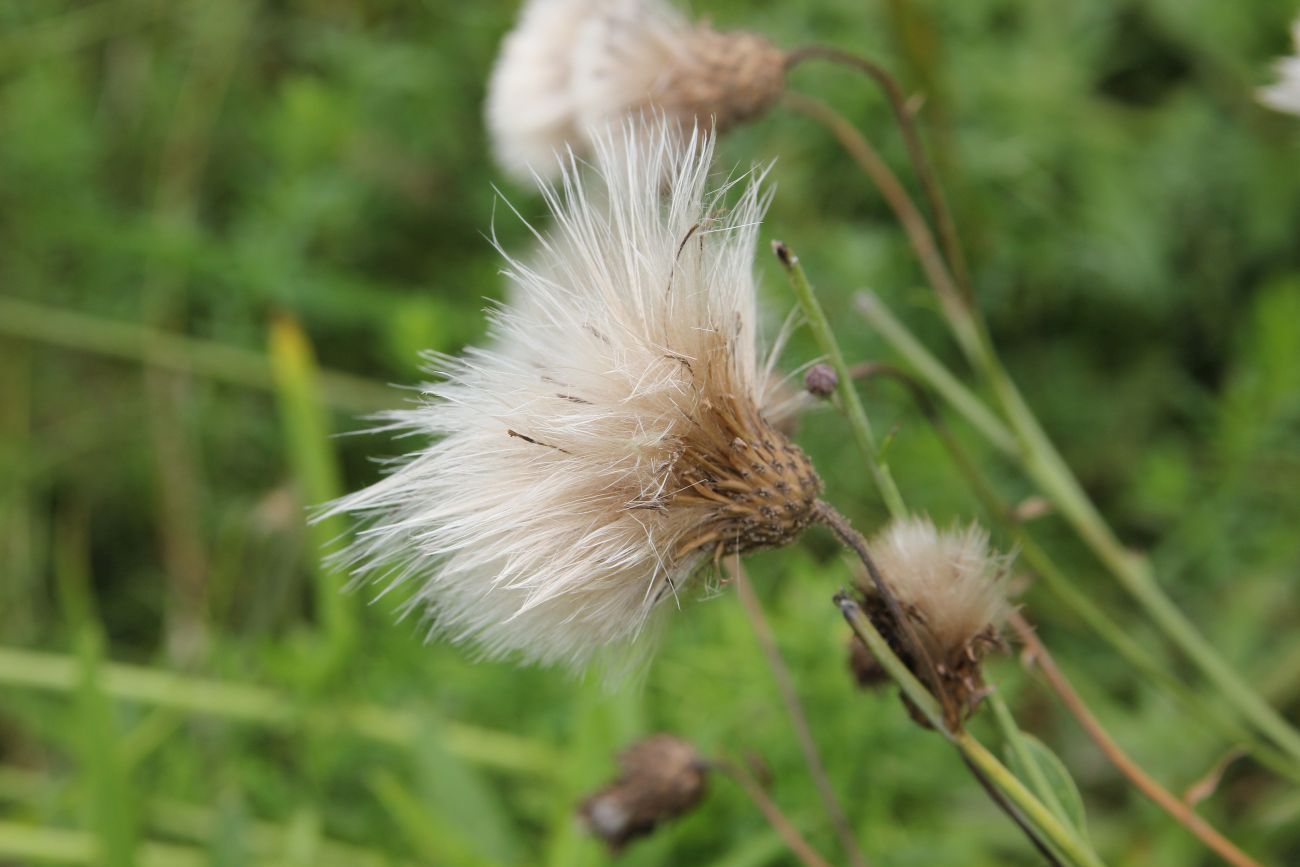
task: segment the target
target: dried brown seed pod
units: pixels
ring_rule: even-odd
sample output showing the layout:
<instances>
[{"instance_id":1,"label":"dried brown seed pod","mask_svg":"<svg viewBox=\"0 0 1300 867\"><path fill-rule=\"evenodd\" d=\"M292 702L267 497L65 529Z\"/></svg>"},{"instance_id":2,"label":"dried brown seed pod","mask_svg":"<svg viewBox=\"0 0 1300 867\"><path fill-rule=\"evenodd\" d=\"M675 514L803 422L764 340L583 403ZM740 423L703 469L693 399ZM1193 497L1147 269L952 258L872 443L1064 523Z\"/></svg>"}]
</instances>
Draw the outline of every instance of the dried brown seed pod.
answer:
<instances>
[{"instance_id":1,"label":"dried brown seed pod","mask_svg":"<svg viewBox=\"0 0 1300 867\"><path fill-rule=\"evenodd\" d=\"M661 823L688 812L698 804L707 790L708 763L689 742L668 734L658 734L640 741L620 755L619 762L622 772L617 779L585 800L578 808L578 815L590 832L601 839L614 851L619 851L631 841L649 834Z\"/></svg>"}]
</instances>

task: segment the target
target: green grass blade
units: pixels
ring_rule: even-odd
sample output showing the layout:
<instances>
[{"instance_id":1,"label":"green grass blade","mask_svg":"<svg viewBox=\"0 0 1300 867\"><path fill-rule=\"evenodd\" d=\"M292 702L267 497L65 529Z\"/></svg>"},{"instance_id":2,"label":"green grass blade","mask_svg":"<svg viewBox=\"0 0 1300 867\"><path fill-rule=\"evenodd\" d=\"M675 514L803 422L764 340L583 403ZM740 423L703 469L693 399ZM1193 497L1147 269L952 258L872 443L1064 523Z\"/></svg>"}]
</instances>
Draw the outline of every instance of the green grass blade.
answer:
<instances>
[{"instance_id":1,"label":"green grass blade","mask_svg":"<svg viewBox=\"0 0 1300 867\"><path fill-rule=\"evenodd\" d=\"M306 508L316 507L342 495L343 489L336 451L331 436L331 423L320 395L316 361L308 338L296 321L285 315L272 320L269 339L269 354L274 375L287 456L299 493ZM355 635L355 607L353 598L342 593L347 576L323 563L323 558L337 550L347 532L347 523L340 516L309 525L307 554L314 580L317 613L336 650L348 644Z\"/></svg>"},{"instance_id":2,"label":"green grass blade","mask_svg":"<svg viewBox=\"0 0 1300 867\"><path fill-rule=\"evenodd\" d=\"M261 391L272 391L276 388L269 359L261 352L121 321L110 320L70 310L8 297L0 297L0 335L80 353L89 353L126 362L142 364ZM338 371L320 371L319 376L323 398L333 407L350 413L365 414L393 407L401 402L396 392L385 384Z\"/></svg>"},{"instance_id":3,"label":"green grass blade","mask_svg":"<svg viewBox=\"0 0 1300 867\"><path fill-rule=\"evenodd\" d=\"M422 735L416 746L415 765L417 784L426 809L460 830L472 843L476 854L484 860L494 863L526 864L523 845L516 835L516 829L497 793L482 773L450 749L441 722L428 713L421 720Z\"/></svg>"},{"instance_id":4,"label":"green grass blade","mask_svg":"<svg viewBox=\"0 0 1300 867\"><path fill-rule=\"evenodd\" d=\"M408 790L394 774L383 770L373 775L370 781L370 789L409 846L427 863L464 865L464 867L493 867L492 862L483 860L474 843L463 831L437 814L430 814L424 801Z\"/></svg>"},{"instance_id":5,"label":"green grass blade","mask_svg":"<svg viewBox=\"0 0 1300 867\"><path fill-rule=\"evenodd\" d=\"M291 697L269 688L142 667L111 663L104 665L103 690L114 698L263 726L278 731L296 731L303 727L318 731L346 733L381 744L409 749L422 734L416 715L374 705L304 706ZM562 764L560 756L542 741L462 723L443 722L447 747L471 761L516 774L554 776ZM65 655L0 647L0 685L66 693L76 690L78 679L77 661Z\"/></svg>"}]
</instances>

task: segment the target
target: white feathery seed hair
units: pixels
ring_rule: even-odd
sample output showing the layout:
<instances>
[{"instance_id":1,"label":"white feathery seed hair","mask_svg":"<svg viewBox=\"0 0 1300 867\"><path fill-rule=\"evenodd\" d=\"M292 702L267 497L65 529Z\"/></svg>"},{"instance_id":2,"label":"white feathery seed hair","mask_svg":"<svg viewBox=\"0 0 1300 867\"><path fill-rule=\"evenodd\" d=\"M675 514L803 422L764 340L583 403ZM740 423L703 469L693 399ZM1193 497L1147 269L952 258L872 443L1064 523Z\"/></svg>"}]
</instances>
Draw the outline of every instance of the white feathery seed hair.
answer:
<instances>
[{"instance_id":1,"label":"white feathery seed hair","mask_svg":"<svg viewBox=\"0 0 1300 867\"><path fill-rule=\"evenodd\" d=\"M1006 615L1005 582L1010 558L991 552L988 533L977 525L940 531L927 517L911 516L894 520L872 540L869 547L876 565L883 573L901 608L921 626L920 635L932 657L941 662L967 647L974 639L999 627Z\"/></svg>"},{"instance_id":2,"label":"white feathery seed hair","mask_svg":"<svg viewBox=\"0 0 1300 867\"><path fill-rule=\"evenodd\" d=\"M486 116L497 162L512 176L526 180L534 173L548 180L558 176L555 152L564 153L566 145L582 153L591 150L593 137L625 118L652 111L676 120L684 131L701 124L723 130L765 112L784 90L784 54L766 39L747 32L720 32L693 22L665 0L528 0L515 29L506 37L489 83Z\"/></svg>"},{"instance_id":3,"label":"white feathery seed hair","mask_svg":"<svg viewBox=\"0 0 1300 867\"><path fill-rule=\"evenodd\" d=\"M504 39L500 54L489 79L486 117L495 157L504 170L515 177L526 179L532 170L553 178L558 172L557 153L562 155L568 143L578 141L577 106L570 84L573 76L574 47L584 26L599 7L603 0L528 0L515 27Z\"/></svg>"},{"instance_id":4,"label":"white feathery seed hair","mask_svg":"<svg viewBox=\"0 0 1300 867\"><path fill-rule=\"evenodd\" d=\"M627 125L594 140L594 168L569 160L560 187L543 190L554 224L528 265L505 254L505 273L520 301L491 311L488 346L432 359L437 381L425 387L422 405L390 414L386 427L413 437L418 445L379 482L334 504L331 512L352 514L363 526L345 558L358 578L418 584L412 605L429 615L434 633L475 644L488 656L513 655L530 662L583 664L602 646L624 645L640 632L659 604L674 600L700 568L723 555L789 543L811 522L820 483L805 455L773 427L783 408L774 402L773 356L761 364L756 347L755 242L766 199L754 174L708 193L713 140L660 121L646 126ZM722 196L739 187L735 203L726 208Z\"/></svg>"},{"instance_id":5,"label":"white feathery seed hair","mask_svg":"<svg viewBox=\"0 0 1300 867\"><path fill-rule=\"evenodd\" d=\"M1278 60L1274 65L1279 80L1272 85L1258 90L1257 97L1261 103L1277 111L1300 115L1300 16L1292 24L1291 30L1296 54Z\"/></svg>"}]
</instances>

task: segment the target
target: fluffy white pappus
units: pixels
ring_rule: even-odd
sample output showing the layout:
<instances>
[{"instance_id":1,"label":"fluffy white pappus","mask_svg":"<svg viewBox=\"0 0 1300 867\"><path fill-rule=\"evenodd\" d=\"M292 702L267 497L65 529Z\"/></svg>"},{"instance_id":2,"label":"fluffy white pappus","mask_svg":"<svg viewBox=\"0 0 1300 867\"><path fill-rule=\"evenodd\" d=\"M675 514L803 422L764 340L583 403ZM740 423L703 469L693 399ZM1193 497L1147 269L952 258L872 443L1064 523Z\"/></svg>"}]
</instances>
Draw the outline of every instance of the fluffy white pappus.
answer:
<instances>
[{"instance_id":1,"label":"fluffy white pappus","mask_svg":"<svg viewBox=\"0 0 1300 867\"><path fill-rule=\"evenodd\" d=\"M727 553L786 543L809 522L819 483L802 453L771 426L764 412L774 391L771 362L761 365L756 347L755 242L765 200L753 175L726 186L742 188L730 208L707 187L712 151L711 138L663 125L608 134L595 141L594 171L570 162L560 187L544 191L554 223L527 264L506 255L506 274L520 300L491 312L489 348L470 349L461 357L438 357L421 406L392 413L388 425L419 443L383 480L336 503L331 512L353 514L363 525L346 559L358 578L417 583L413 604L428 613L435 633L478 645L488 655L513 654L529 661L584 663L599 648L627 642L642 630L657 605L675 599L700 565Z\"/></svg>"},{"instance_id":2,"label":"fluffy white pappus","mask_svg":"<svg viewBox=\"0 0 1300 867\"><path fill-rule=\"evenodd\" d=\"M1261 103L1275 110L1300 116L1300 17L1292 23L1292 35L1296 54L1278 60L1275 65L1275 71L1278 77L1277 82L1258 91L1257 96Z\"/></svg>"},{"instance_id":3,"label":"fluffy white pappus","mask_svg":"<svg viewBox=\"0 0 1300 867\"><path fill-rule=\"evenodd\" d=\"M511 175L525 180L534 173L547 181L558 177L562 163L555 155L570 148L583 154L591 150L594 137L628 117L647 112L663 113L687 131L697 124L725 129L764 112L784 90L784 54L764 38L745 32L722 33L694 23L664 0L529 0L516 27L506 38L488 88L487 121L498 163Z\"/></svg>"},{"instance_id":4,"label":"fluffy white pappus","mask_svg":"<svg viewBox=\"0 0 1300 867\"><path fill-rule=\"evenodd\" d=\"M558 171L557 153L563 154L568 143L578 141L578 110L572 88L574 47L585 24L595 15L606 0L531 0L525 4L516 27L505 38L489 81L486 118L496 160L508 174L525 179L533 169L553 177Z\"/></svg>"},{"instance_id":5,"label":"fluffy white pappus","mask_svg":"<svg viewBox=\"0 0 1300 867\"><path fill-rule=\"evenodd\" d=\"M903 610L921 626L922 639L931 645L926 649L940 662L966 647L976 638L998 628L1006 615L1005 582L1010 558L991 551L987 531L975 524L963 529L938 530L928 518L913 516L893 521L873 539L868 547Z\"/></svg>"}]
</instances>

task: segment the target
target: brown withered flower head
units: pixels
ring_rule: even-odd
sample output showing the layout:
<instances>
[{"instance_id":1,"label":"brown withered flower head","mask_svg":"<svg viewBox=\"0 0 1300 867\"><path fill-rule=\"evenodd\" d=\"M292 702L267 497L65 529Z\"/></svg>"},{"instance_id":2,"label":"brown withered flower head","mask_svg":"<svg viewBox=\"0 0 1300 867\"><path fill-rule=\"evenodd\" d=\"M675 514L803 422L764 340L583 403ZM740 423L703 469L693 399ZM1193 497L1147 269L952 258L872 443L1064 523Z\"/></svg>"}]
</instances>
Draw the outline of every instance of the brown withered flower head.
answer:
<instances>
[{"instance_id":1,"label":"brown withered flower head","mask_svg":"<svg viewBox=\"0 0 1300 867\"><path fill-rule=\"evenodd\" d=\"M708 764L688 741L666 734L657 734L639 742L619 756L621 774L617 779L585 800L578 809L579 817L590 832L601 839L615 852L633 840L649 834L661 823L689 812L700 802L707 790Z\"/></svg>"},{"instance_id":2,"label":"brown withered flower head","mask_svg":"<svg viewBox=\"0 0 1300 867\"><path fill-rule=\"evenodd\" d=\"M865 612L902 661L937 695L950 724L957 725L969 716L988 692L981 673L981 661L991 649L1002 646L999 627L1008 611L1004 588L1010 558L990 550L988 533L977 525L941 531L927 518L914 516L894 521L870 541L870 552L908 623L897 624L886 601L869 588ZM855 641L850 664L861 683L874 670L866 647Z\"/></svg>"}]
</instances>

